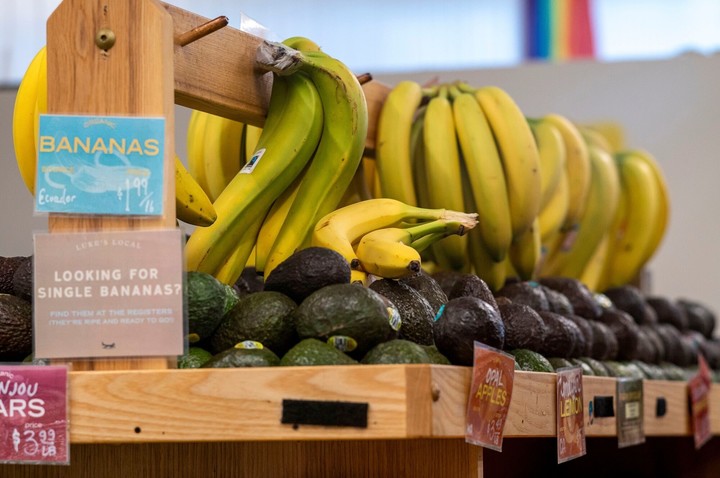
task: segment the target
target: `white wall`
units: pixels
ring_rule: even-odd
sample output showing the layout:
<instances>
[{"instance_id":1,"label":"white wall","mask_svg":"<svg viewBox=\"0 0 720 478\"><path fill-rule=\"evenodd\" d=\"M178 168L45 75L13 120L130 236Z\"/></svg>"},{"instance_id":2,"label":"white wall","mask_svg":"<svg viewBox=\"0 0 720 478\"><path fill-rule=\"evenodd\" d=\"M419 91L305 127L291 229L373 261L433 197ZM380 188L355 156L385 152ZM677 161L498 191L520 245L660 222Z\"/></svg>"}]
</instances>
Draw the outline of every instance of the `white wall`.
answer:
<instances>
[{"instance_id":1,"label":"white wall","mask_svg":"<svg viewBox=\"0 0 720 478\"><path fill-rule=\"evenodd\" d=\"M672 213L669 231L661 248L650 264L654 292L672 297L685 297L701 300L720 312L720 188L717 182L720 177L720 135L717 131L720 120L720 90L716 87L720 74L720 56L704 57L694 55L665 61L602 64L590 62L572 63L557 65L539 64L506 69L495 69L441 73L440 80L463 79L474 85L497 84L509 92L529 117L556 111L578 121L615 119L625 125L629 146L645 148L655 154L666 173L672 198ZM14 91L2 91L0 95L0 237L0 256L28 254L32 251L32 231L45 223L32 216L32 199L22 183L14 161L11 137L11 122ZM178 107L176 148L183 158L185 149L184 133L188 115L186 109ZM424 81L438 75L433 72L375 77L391 85L403 77Z\"/></svg>"}]
</instances>

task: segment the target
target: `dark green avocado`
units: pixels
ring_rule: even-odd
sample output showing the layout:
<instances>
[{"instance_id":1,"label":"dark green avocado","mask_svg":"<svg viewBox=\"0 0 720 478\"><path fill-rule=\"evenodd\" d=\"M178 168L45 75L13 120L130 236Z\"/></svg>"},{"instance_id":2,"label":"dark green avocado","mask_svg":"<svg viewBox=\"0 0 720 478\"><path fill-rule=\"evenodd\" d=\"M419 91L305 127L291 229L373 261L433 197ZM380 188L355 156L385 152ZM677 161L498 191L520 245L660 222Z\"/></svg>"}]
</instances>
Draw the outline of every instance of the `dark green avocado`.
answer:
<instances>
[{"instance_id":1,"label":"dark green avocado","mask_svg":"<svg viewBox=\"0 0 720 478\"><path fill-rule=\"evenodd\" d=\"M448 302L448 297L439 284L435 279L423 270L422 270L417 273L398 279L402 282L410 286L416 290L428 301L432 308L434 314L437 314L441 307Z\"/></svg>"},{"instance_id":2,"label":"dark green avocado","mask_svg":"<svg viewBox=\"0 0 720 478\"><path fill-rule=\"evenodd\" d=\"M402 364L425 363L434 363L424 348L416 343L407 340L399 339L389 341L379 344L369 351L361 361L364 364Z\"/></svg>"},{"instance_id":3,"label":"dark green avocado","mask_svg":"<svg viewBox=\"0 0 720 478\"><path fill-rule=\"evenodd\" d=\"M248 348L243 342L235 346L228 349L215 355L201 366L201 368L229 368L252 367L261 367L276 366L280 365L280 360L278 356L268 348L255 348L254 344Z\"/></svg>"},{"instance_id":4,"label":"dark green avocado","mask_svg":"<svg viewBox=\"0 0 720 478\"><path fill-rule=\"evenodd\" d=\"M0 294L0 361L21 361L32 352L32 307L29 302L13 295L7 294Z\"/></svg>"},{"instance_id":5,"label":"dark green avocado","mask_svg":"<svg viewBox=\"0 0 720 478\"><path fill-rule=\"evenodd\" d=\"M389 299L399 312L402 322L398 337L400 339L405 339L423 345L430 345L434 344L433 335L433 324L434 314L429 302L414 289L406 284L392 279L382 279L371 282L369 288Z\"/></svg>"},{"instance_id":6,"label":"dark green avocado","mask_svg":"<svg viewBox=\"0 0 720 478\"><path fill-rule=\"evenodd\" d=\"M328 343L312 338L302 340L288 351L282 358L280 362L280 366L309 366L332 365L348 365L355 364L358 362Z\"/></svg>"}]
</instances>

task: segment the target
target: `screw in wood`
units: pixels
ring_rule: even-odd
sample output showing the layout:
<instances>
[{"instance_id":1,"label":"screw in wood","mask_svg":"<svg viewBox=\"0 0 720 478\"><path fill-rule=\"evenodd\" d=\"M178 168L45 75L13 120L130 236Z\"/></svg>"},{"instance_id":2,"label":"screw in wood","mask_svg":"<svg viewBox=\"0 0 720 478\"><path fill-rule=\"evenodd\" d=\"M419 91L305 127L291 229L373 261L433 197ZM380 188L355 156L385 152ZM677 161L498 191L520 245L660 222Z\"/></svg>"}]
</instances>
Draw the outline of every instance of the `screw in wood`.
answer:
<instances>
[{"instance_id":1,"label":"screw in wood","mask_svg":"<svg viewBox=\"0 0 720 478\"><path fill-rule=\"evenodd\" d=\"M185 46L206 36L228 25L229 21L228 17L224 16L220 16L215 18L176 37L175 43L181 46Z\"/></svg>"}]
</instances>

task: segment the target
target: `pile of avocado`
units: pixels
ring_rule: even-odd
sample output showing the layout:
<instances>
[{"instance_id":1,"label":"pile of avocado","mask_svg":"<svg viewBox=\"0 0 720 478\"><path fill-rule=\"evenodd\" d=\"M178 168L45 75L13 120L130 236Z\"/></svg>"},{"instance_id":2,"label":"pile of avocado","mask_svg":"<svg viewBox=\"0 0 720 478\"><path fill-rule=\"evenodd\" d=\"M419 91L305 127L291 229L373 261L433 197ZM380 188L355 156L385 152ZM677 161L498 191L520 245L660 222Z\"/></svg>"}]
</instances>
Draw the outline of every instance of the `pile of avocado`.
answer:
<instances>
[{"instance_id":1,"label":"pile of avocado","mask_svg":"<svg viewBox=\"0 0 720 478\"><path fill-rule=\"evenodd\" d=\"M32 323L33 263L32 256L0 257L0 362L21 362L32 353Z\"/></svg>"}]
</instances>

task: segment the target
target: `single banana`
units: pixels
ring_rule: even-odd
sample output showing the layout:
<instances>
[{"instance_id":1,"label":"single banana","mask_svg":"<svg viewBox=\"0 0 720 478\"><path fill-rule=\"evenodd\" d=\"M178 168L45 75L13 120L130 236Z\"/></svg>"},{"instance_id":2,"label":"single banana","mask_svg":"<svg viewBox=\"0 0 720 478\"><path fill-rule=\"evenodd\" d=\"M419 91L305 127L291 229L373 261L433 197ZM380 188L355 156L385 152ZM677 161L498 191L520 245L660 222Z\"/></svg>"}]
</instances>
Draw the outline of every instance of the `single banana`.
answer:
<instances>
[{"instance_id":1,"label":"single banana","mask_svg":"<svg viewBox=\"0 0 720 478\"><path fill-rule=\"evenodd\" d=\"M175 181L176 213L177 219L189 224L197 226L209 226L216 220L217 214L211 201L207 195L200 186L190 174L178 157L176 155L175 160Z\"/></svg>"},{"instance_id":2,"label":"single banana","mask_svg":"<svg viewBox=\"0 0 720 478\"><path fill-rule=\"evenodd\" d=\"M378 197L380 196L375 196L374 185L376 178L376 170L375 159L367 155L364 155L360 167L362 167L365 182L365 186L370 196L368 199Z\"/></svg>"},{"instance_id":3,"label":"single banana","mask_svg":"<svg viewBox=\"0 0 720 478\"><path fill-rule=\"evenodd\" d=\"M204 156L205 146L205 133L210 114L206 112L198 110L193 110L189 122L187 132L187 148L188 154L187 161L188 165L187 169L191 175L195 180L209 196L210 190L207 179L205 169L205 160Z\"/></svg>"},{"instance_id":4,"label":"single banana","mask_svg":"<svg viewBox=\"0 0 720 478\"><path fill-rule=\"evenodd\" d=\"M424 104L418 110L412 125L410 139L411 157L413 173L413 182L418 206L426 208L430 207L429 193L428 188L427 176L425 168L425 154L423 141L424 131L424 121L427 108Z\"/></svg>"},{"instance_id":5,"label":"single banana","mask_svg":"<svg viewBox=\"0 0 720 478\"><path fill-rule=\"evenodd\" d=\"M542 257L541 239L539 222L539 218L536 217L531 227L518 236L515 237L510 247L508 256L509 261L518 277L522 280L532 280L536 279Z\"/></svg>"},{"instance_id":6,"label":"single banana","mask_svg":"<svg viewBox=\"0 0 720 478\"><path fill-rule=\"evenodd\" d=\"M563 245L545 262L544 272L549 275L559 275L579 279L602 239L614 220L621 188L619 175L614 159L608 152L593 145L589 147L589 151L591 163L591 182L586 209L578 228L566 232Z\"/></svg>"},{"instance_id":7,"label":"single banana","mask_svg":"<svg viewBox=\"0 0 720 478\"><path fill-rule=\"evenodd\" d=\"M265 126L254 157L231 181L214 203L218 218L213 225L194 231L185 247L187 269L215 274L231 255L235 256L235 271L241 270L239 264L246 264L256 238L243 240L243 234L251 234L254 228L266 215L272 204L300 173L310 159L318 144L323 125L323 109L317 89L306 75L299 74L286 77L275 77ZM228 283L235 282L228 274L225 279ZM243 251L237 251L239 243L244 244Z\"/></svg>"},{"instance_id":8,"label":"single banana","mask_svg":"<svg viewBox=\"0 0 720 478\"><path fill-rule=\"evenodd\" d=\"M241 234L231 253L226 259L224 263L215 271L214 275L217 280L225 284L232 285L236 283L242 272L246 267L255 266L253 259L256 255L254 254L259 231L265 218L261 217L253 223L248 225L247 229Z\"/></svg>"},{"instance_id":9,"label":"single banana","mask_svg":"<svg viewBox=\"0 0 720 478\"><path fill-rule=\"evenodd\" d=\"M542 118L557 127L565 143L566 155L566 168L569 190L569 200L564 229L569 230L575 228L583 216L589 191L591 176L591 169L588 149L585 141L575 125L567 118L558 114L549 114Z\"/></svg>"},{"instance_id":10,"label":"single banana","mask_svg":"<svg viewBox=\"0 0 720 478\"><path fill-rule=\"evenodd\" d=\"M325 119L321 138L294 202L276 239L265 266L265 278L269 275L275 267L286 259L305 242L309 240L315 225L323 216L335 209L353 177L362 159L368 126L368 112L363 90L357 79L342 62L321 52L300 52L277 43L263 42L258 48L257 64L262 69L273 71L280 75L292 75L297 71L309 75L320 96Z\"/></svg>"},{"instance_id":11,"label":"single banana","mask_svg":"<svg viewBox=\"0 0 720 478\"><path fill-rule=\"evenodd\" d=\"M452 103L455 127L465 168L474 202L477 207L480 235L488 251L496 261L502 261L505 257L512 241L512 230L510 209L503 166L490 126L484 113L474 95L468 92L463 92L455 96Z\"/></svg>"},{"instance_id":12,"label":"single banana","mask_svg":"<svg viewBox=\"0 0 720 478\"><path fill-rule=\"evenodd\" d=\"M644 264L650 247L655 237L655 227L661 216L662 204L662 195L654 171L648 163L636 155L619 153L614 156L619 168L622 189L622 193L625 197L625 215L621 220L617 236L610 256L608 287L612 287L625 285L635 278Z\"/></svg>"},{"instance_id":13,"label":"single banana","mask_svg":"<svg viewBox=\"0 0 720 478\"><path fill-rule=\"evenodd\" d=\"M443 87L438 95L430 99L425 112L423 130L424 162L425 177L428 191L429 207L462 210L464 206L463 197L460 153L456 137L452 106L447 88ZM455 236L433 244L432 253L440 266L447 269L462 270L467 266L467 237Z\"/></svg>"},{"instance_id":14,"label":"single banana","mask_svg":"<svg viewBox=\"0 0 720 478\"><path fill-rule=\"evenodd\" d=\"M540 211L544 209L553 196L565 172L566 156L565 144L559 131L552 123L539 119L527 119L530 126L538 148L541 179L541 188Z\"/></svg>"},{"instance_id":15,"label":"single banana","mask_svg":"<svg viewBox=\"0 0 720 478\"><path fill-rule=\"evenodd\" d=\"M12 132L15 155L20 174L28 190L34 195L36 163L36 137L34 131L34 126L38 93L38 86L42 76L42 71L46 66L46 48L42 47L33 58L22 78L18 90L14 106Z\"/></svg>"},{"instance_id":16,"label":"single banana","mask_svg":"<svg viewBox=\"0 0 720 478\"><path fill-rule=\"evenodd\" d=\"M423 208L412 206L390 198L376 198L363 201L340 208L326 215L318 221L313 232L311 245L333 249L345 257L353 270L361 267L353 247L362 237L373 230L396 227L405 223L410 223L416 221L433 221L437 220L456 221L462 221L469 230L477 221L477 214L470 214L452 210Z\"/></svg>"},{"instance_id":17,"label":"single banana","mask_svg":"<svg viewBox=\"0 0 720 478\"><path fill-rule=\"evenodd\" d=\"M498 87L487 86L477 89L475 95L488 119L500 153L506 178L513 236L519 236L532 227L533 222L539 211L541 196L541 182L538 150L531 130L521 110L508 93Z\"/></svg>"},{"instance_id":18,"label":"single banana","mask_svg":"<svg viewBox=\"0 0 720 478\"><path fill-rule=\"evenodd\" d=\"M209 191L208 196L214 201L241 168L241 151L242 137L244 124L216 115L209 115L205 126L203 159L204 159L205 174Z\"/></svg>"},{"instance_id":19,"label":"single banana","mask_svg":"<svg viewBox=\"0 0 720 478\"><path fill-rule=\"evenodd\" d=\"M560 232L564 224L569 204L569 188L567 175L565 170L563 170L557 186L554 191L547 204L541 210L539 214L539 219L542 242L546 243L549 238L553 235Z\"/></svg>"},{"instance_id":20,"label":"single banana","mask_svg":"<svg viewBox=\"0 0 720 478\"><path fill-rule=\"evenodd\" d=\"M597 131L585 126L577 124L576 126L581 134L583 138L588 146L594 146L599 148L605 151L609 154L613 154L613 150L611 145L603 135Z\"/></svg>"},{"instance_id":21,"label":"single banana","mask_svg":"<svg viewBox=\"0 0 720 478\"><path fill-rule=\"evenodd\" d=\"M413 184L412 164L410 138L413 120L422 99L422 87L416 82L409 80L404 80L393 87L383 103L377 120L375 153L377 171L384 197L396 199L410 205L418 205Z\"/></svg>"},{"instance_id":22,"label":"single banana","mask_svg":"<svg viewBox=\"0 0 720 478\"><path fill-rule=\"evenodd\" d=\"M397 279L420 271L422 262L419 252L412 247L413 243L425 237L431 237L437 241L454 234L461 235L467 231L465 222L440 219L415 225L405 228L383 228L374 230L362 236L356 248L356 253L362 268L365 272L384 278Z\"/></svg>"},{"instance_id":23,"label":"single banana","mask_svg":"<svg viewBox=\"0 0 720 478\"><path fill-rule=\"evenodd\" d=\"M262 133L262 128L248 124L246 124L243 133L244 134L243 141L243 164L250 160L253 156L257 149L258 142L260 137Z\"/></svg>"},{"instance_id":24,"label":"single banana","mask_svg":"<svg viewBox=\"0 0 720 478\"><path fill-rule=\"evenodd\" d=\"M581 274L579 280L583 283L593 292L601 292L607 288L603 282L603 273L608 256L609 248L611 237L610 233L606 232L603 236Z\"/></svg>"}]
</instances>

